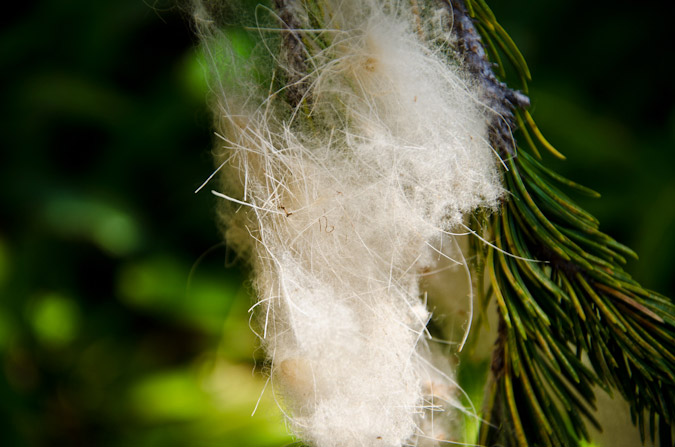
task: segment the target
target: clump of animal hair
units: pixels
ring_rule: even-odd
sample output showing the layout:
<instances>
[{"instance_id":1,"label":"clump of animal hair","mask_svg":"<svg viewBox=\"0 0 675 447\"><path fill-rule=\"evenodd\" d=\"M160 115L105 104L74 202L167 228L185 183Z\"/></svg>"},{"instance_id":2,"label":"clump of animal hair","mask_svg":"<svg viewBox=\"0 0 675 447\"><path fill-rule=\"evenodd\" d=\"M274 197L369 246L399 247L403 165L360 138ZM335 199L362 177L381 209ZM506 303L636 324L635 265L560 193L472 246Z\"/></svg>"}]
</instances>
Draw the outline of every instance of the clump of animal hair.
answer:
<instances>
[{"instance_id":1,"label":"clump of animal hair","mask_svg":"<svg viewBox=\"0 0 675 447\"><path fill-rule=\"evenodd\" d=\"M433 2L328 0L317 2L276 2L278 11L286 7L308 31L297 30L281 19L285 15L262 6L256 9L257 23L246 23L244 28L223 28L200 1L195 4L195 18L210 65L218 141L214 151L221 184L213 194L220 196L227 240L251 262L257 299L253 308L258 322L257 330L271 366L270 381L294 433L314 447L435 445L454 438L449 428L459 404L452 369L428 346L427 324L431 316L419 285L420 275L453 250L460 257L449 261L469 270L452 236L476 209L494 210L503 193L499 177L499 160L488 141L489 110L480 102L481 94L472 78L451 55L448 12ZM247 29L252 52L245 58L238 54L231 35ZM284 33L293 33L303 54L284 55ZM446 299L468 300L449 291ZM310 28L320 22L322 29Z\"/></svg>"}]
</instances>

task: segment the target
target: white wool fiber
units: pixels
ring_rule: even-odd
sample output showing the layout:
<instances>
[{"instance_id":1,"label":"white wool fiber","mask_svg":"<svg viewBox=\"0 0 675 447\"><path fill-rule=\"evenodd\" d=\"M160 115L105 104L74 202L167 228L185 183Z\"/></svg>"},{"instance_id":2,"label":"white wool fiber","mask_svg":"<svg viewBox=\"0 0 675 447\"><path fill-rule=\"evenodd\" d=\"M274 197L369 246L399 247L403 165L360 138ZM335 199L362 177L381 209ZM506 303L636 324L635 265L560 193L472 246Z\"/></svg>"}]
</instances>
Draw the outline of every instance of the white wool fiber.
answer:
<instances>
[{"instance_id":1,"label":"white wool fiber","mask_svg":"<svg viewBox=\"0 0 675 447\"><path fill-rule=\"evenodd\" d=\"M282 406L295 433L315 447L433 445L451 438L446 423L450 407L456 406L452 373L433 359L427 344L426 325L430 317L419 288L420 273L432 268L442 253L443 235L459 229L467 214L479 208L494 209L503 191L499 183L498 159L487 142L487 112L477 99L479 95L460 66L447 57L448 49L438 43L445 33L439 11L418 15L409 4L375 1L323 1L329 46L307 55L307 100L295 110L284 104L283 92L246 79L237 80L216 65L216 109L222 146L216 152L222 175L223 214L229 242L250 258L254 273L260 338L270 360L272 385L282 398ZM196 18L205 34L206 51L215 56L214 41L225 37L210 30L207 9L197 7ZM229 61L233 71L244 70L246 62Z\"/></svg>"}]
</instances>

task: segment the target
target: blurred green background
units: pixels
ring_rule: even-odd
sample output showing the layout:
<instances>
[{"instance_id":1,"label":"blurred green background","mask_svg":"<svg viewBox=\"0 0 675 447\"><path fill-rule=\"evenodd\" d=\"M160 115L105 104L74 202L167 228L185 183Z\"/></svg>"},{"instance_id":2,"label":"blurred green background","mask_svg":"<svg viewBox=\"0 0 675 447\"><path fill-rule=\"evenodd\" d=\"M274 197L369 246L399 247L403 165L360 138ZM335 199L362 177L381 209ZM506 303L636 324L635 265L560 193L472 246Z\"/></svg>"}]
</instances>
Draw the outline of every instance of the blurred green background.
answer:
<instances>
[{"instance_id":1,"label":"blurred green background","mask_svg":"<svg viewBox=\"0 0 675 447\"><path fill-rule=\"evenodd\" d=\"M250 417L266 382L253 368L261 355L248 328L249 286L234 257L222 243L215 222L215 200L206 192L192 193L212 171L210 120L205 83L187 14L171 2L130 0L46 0L18 3L0 17L0 361L0 446L280 446L290 442L270 392L264 393L255 416ZM641 260L627 266L633 276L658 291L675 297L675 166L674 7L661 3L497 0L489 2L528 60L534 79L531 88L534 115L546 136L569 157L565 163L549 160L558 170L604 194L602 200L579 200L601 219L602 228L640 252Z\"/></svg>"}]
</instances>

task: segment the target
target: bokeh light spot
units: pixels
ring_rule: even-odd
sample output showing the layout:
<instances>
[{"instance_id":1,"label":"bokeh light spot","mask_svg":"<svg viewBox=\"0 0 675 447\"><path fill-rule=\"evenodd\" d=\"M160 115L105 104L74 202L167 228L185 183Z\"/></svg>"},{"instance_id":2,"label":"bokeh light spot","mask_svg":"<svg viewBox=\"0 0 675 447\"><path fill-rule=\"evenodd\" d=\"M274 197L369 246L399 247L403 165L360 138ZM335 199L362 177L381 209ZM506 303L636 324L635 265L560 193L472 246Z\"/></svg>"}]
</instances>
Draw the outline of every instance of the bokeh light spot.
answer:
<instances>
[{"instance_id":1,"label":"bokeh light spot","mask_svg":"<svg viewBox=\"0 0 675 447\"><path fill-rule=\"evenodd\" d=\"M74 301L67 297L57 293L51 292L40 296L33 301L29 306L29 319L36 337L45 344L57 347L64 346L71 342L76 338L80 324L80 315L79 310Z\"/></svg>"}]
</instances>

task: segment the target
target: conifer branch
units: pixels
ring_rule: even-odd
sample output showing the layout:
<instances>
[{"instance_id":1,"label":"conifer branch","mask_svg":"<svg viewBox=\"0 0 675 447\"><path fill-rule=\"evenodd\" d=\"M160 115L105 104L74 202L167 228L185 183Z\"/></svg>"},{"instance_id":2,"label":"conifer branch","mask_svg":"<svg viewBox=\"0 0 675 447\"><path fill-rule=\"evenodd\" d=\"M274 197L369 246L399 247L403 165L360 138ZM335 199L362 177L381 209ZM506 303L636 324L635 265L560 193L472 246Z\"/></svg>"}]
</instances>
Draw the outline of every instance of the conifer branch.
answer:
<instances>
[{"instance_id":1,"label":"conifer branch","mask_svg":"<svg viewBox=\"0 0 675 447\"><path fill-rule=\"evenodd\" d=\"M594 197L596 193L556 174L541 163L540 146L559 158L565 158L543 136L523 103L504 102L512 110L510 129L517 123L526 147L519 145L513 157L508 158L504 181L510 195L498 215L492 217L491 225L498 250L487 248L486 261L501 319L498 339L494 354L485 425L481 427L480 443L485 445L550 446L573 446L588 438L585 421L597 425L592 413L594 397L592 386L618 390L631 406L631 414L644 439L648 415L650 437L654 438L658 422L661 446L670 446L675 402L675 307L671 300L639 285L622 269L627 257L636 257L634 252L600 231L598 220L573 202L561 188L568 188ZM495 57L494 43L503 51L521 79L523 91L527 91L529 71L519 51L482 0L466 0L466 8ZM499 132L493 135L493 146L509 148L510 140ZM464 10L454 1L456 21L468 25L470 20L460 16ZM476 55L475 46L462 45L460 32L459 53ZM494 85L494 74L482 75L487 85ZM500 59L494 59L498 71L503 74L505 69Z\"/></svg>"}]
</instances>

